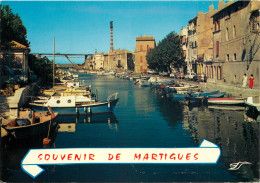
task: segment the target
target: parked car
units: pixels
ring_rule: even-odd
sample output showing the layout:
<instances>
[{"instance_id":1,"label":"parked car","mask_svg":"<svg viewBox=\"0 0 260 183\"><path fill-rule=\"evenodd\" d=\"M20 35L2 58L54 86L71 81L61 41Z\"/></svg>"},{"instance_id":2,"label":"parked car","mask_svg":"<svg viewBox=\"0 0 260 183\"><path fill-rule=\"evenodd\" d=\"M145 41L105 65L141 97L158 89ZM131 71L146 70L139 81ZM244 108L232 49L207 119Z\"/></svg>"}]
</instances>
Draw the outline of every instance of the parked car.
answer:
<instances>
[{"instance_id":1,"label":"parked car","mask_svg":"<svg viewBox=\"0 0 260 183\"><path fill-rule=\"evenodd\" d=\"M14 75L16 76L21 80L21 84L27 84L28 80L28 78L23 69L18 69L17 68L13 69L14 71Z\"/></svg>"},{"instance_id":2,"label":"parked car","mask_svg":"<svg viewBox=\"0 0 260 183\"><path fill-rule=\"evenodd\" d=\"M197 74L195 73L189 73L185 75L184 78L188 80L193 80L193 77Z\"/></svg>"}]
</instances>

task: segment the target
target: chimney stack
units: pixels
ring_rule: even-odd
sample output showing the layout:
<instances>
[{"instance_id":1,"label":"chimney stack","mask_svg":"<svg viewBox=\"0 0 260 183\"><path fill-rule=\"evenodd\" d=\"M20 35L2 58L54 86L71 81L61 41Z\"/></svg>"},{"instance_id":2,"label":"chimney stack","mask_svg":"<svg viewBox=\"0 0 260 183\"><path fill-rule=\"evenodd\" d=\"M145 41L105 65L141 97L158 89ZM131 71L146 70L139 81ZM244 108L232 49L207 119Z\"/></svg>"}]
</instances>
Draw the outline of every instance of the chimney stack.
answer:
<instances>
[{"instance_id":1,"label":"chimney stack","mask_svg":"<svg viewBox=\"0 0 260 183\"><path fill-rule=\"evenodd\" d=\"M110 51L113 51L113 21L111 21L110 24Z\"/></svg>"}]
</instances>

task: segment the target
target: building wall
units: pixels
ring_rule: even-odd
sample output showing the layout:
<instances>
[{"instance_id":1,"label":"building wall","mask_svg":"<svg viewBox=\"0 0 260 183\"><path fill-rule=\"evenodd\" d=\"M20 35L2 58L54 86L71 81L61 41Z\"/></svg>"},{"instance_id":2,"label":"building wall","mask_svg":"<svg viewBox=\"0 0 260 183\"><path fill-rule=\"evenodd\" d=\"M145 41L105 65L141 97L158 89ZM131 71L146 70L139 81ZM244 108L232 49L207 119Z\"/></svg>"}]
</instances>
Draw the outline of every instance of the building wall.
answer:
<instances>
[{"instance_id":1,"label":"building wall","mask_svg":"<svg viewBox=\"0 0 260 183\"><path fill-rule=\"evenodd\" d=\"M29 70L28 65L28 56L29 52L27 51L23 51L13 50L9 51L5 50L2 50L2 52L0 52L0 57L2 65L10 66L12 68L19 68L24 70L27 75Z\"/></svg>"},{"instance_id":2,"label":"building wall","mask_svg":"<svg viewBox=\"0 0 260 183\"><path fill-rule=\"evenodd\" d=\"M245 72L249 75L253 74L255 78L255 86L259 85L260 50L259 52L260 44L260 40L258 34L251 31L250 27L252 16L254 11L258 11L258 17L255 18L259 21L259 15L260 3L256 4L256 3L252 1L248 2L244 1L237 1L235 2L230 2L223 6L222 4L223 9L219 9L219 11L213 16L214 22L217 28L216 29L214 25L215 32L213 33L214 45L214 52L213 56L214 60L212 64L213 69L213 73L208 73L211 79L207 81L222 82L226 82L229 84L237 84L241 83L242 77Z\"/></svg>"},{"instance_id":3,"label":"building wall","mask_svg":"<svg viewBox=\"0 0 260 183\"><path fill-rule=\"evenodd\" d=\"M104 54L102 53L95 53L93 56L92 63L93 61L94 70L99 70L104 69Z\"/></svg>"},{"instance_id":4,"label":"building wall","mask_svg":"<svg viewBox=\"0 0 260 183\"><path fill-rule=\"evenodd\" d=\"M213 59L213 33L212 35L213 29L213 20L211 17L215 11L214 12L214 7L212 4L209 8L209 12L207 13L205 13L199 12L197 16L197 25L198 23L197 30L197 35L198 53L198 59L204 61L212 61Z\"/></svg>"},{"instance_id":5,"label":"building wall","mask_svg":"<svg viewBox=\"0 0 260 183\"><path fill-rule=\"evenodd\" d=\"M186 59L185 59L187 63L187 72L191 73L192 72L196 72L196 68L194 67L195 63L198 59L197 50L197 31L197 17L196 17L189 21L188 28L188 35L187 48Z\"/></svg>"},{"instance_id":6,"label":"building wall","mask_svg":"<svg viewBox=\"0 0 260 183\"><path fill-rule=\"evenodd\" d=\"M148 64L146 58L147 53L149 50L150 49L155 47L155 39L154 37L145 35L145 36L136 37L135 54L135 71L136 73L140 73L147 72L148 68Z\"/></svg>"},{"instance_id":7,"label":"building wall","mask_svg":"<svg viewBox=\"0 0 260 183\"><path fill-rule=\"evenodd\" d=\"M124 71L131 70L131 65L133 65L133 57L131 52L127 50L123 50L117 49L119 50L113 50L104 55L104 69L108 71L111 70L119 70Z\"/></svg>"}]
</instances>

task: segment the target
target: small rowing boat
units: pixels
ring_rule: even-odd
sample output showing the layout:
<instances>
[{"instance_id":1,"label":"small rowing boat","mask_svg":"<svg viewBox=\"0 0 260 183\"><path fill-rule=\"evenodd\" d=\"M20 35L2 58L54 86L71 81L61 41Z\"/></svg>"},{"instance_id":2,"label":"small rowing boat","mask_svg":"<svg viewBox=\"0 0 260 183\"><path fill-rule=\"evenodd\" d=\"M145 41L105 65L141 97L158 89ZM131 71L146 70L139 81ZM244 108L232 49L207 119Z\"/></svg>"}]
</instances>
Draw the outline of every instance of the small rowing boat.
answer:
<instances>
[{"instance_id":1,"label":"small rowing boat","mask_svg":"<svg viewBox=\"0 0 260 183\"><path fill-rule=\"evenodd\" d=\"M19 117L5 125L2 125L3 128L16 139L19 140L36 137L43 133L47 134L50 126L54 126L56 123L56 119L58 115L58 113L53 113L51 109L49 108L48 107L49 111L34 112L33 110L29 110L19 111Z\"/></svg>"},{"instance_id":2,"label":"small rowing boat","mask_svg":"<svg viewBox=\"0 0 260 183\"><path fill-rule=\"evenodd\" d=\"M208 100L208 104L212 104L223 105L244 105L245 101L245 99L241 98L211 98L209 99Z\"/></svg>"}]
</instances>

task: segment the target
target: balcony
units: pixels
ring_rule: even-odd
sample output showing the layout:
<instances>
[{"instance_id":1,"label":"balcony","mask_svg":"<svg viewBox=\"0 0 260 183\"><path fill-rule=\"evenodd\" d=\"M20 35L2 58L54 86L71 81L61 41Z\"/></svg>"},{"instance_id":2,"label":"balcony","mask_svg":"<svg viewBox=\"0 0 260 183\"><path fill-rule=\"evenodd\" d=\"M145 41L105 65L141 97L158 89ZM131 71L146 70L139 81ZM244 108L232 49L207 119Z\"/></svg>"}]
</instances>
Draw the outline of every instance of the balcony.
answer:
<instances>
[{"instance_id":1,"label":"balcony","mask_svg":"<svg viewBox=\"0 0 260 183\"><path fill-rule=\"evenodd\" d=\"M260 23L259 19L257 22L257 20L253 20L252 22L251 20L249 24L250 28L250 32L256 34L260 33L260 28L259 27Z\"/></svg>"}]
</instances>

